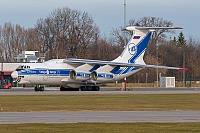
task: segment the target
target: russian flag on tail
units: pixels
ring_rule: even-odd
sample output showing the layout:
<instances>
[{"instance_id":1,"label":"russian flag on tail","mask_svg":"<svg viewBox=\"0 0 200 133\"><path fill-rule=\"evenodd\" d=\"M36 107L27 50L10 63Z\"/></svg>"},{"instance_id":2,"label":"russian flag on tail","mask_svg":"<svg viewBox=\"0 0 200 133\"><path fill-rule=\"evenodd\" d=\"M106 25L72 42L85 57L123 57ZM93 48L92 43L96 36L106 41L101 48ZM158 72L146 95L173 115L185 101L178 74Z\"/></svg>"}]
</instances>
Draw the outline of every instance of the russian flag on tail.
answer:
<instances>
[{"instance_id":1,"label":"russian flag on tail","mask_svg":"<svg viewBox=\"0 0 200 133\"><path fill-rule=\"evenodd\" d=\"M133 39L140 39L140 35L134 35Z\"/></svg>"}]
</instances>

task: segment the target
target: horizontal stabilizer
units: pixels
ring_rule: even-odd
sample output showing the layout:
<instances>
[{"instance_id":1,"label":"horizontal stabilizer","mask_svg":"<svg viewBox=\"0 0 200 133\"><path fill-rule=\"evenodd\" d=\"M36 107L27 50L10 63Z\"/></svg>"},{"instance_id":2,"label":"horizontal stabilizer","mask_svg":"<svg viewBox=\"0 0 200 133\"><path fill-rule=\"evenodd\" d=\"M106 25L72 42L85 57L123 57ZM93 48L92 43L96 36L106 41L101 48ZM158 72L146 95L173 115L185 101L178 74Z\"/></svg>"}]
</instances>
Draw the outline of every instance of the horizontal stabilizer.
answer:
<instances>
[{"instance_id":1,"label":"horizontal stabilizer","mask_svg":"<svg viewBox=\"0 0 200 133\"><path fill-rule=\"evenodd\" d=\"M127 27L123 30L133 31L138 30L150 30L163 29L167 29L165 30L170 29L183 29L183 28L178 26L170 27L141 27L133 26L129 26L131 27Z\"/></svg>"}]
</instances>

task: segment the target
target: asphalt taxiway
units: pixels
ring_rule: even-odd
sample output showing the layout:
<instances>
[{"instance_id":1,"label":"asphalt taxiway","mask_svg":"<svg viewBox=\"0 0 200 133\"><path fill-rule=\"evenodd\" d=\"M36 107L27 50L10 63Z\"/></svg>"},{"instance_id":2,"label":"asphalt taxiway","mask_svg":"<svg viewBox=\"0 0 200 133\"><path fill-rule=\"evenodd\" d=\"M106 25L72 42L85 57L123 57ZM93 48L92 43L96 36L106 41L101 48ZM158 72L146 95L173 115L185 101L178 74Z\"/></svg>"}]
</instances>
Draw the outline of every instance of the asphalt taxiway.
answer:
<instances>
[{"instance_id":1,"label":"asphalt taxiway","mask_svg":"<svg viewBox=\"0 0 200 133\"><path fill-rule=\"evenodd\" d=\"M200 122L200 111L77 111L73 112L69 111L71 112L0 112L0 124L9 124L30 123L75 123L86 122L86 123L90 122L112 123L116 123L137 122L188 122Z\"/></svg>"},{"instance_id":2,"label":"asphalt taxiway","mask_svg":"<svg viewBox=\"0 0 200 133\"><path fill-rule=\"evenodd\" d=\"M0 95L69 95L74 94L72 95L89 94L189 94L200 93L200 88L162 88L127 88L127 91L123 91L119 89L121 88L101 88L101 90L99 91L59 91L59 88L57 87L46 87L44 92L36 92L35 93L34 88L30 87L31 88L15 88L17 87L10 89L0 89Z\"/></svg>"}]
</instances>

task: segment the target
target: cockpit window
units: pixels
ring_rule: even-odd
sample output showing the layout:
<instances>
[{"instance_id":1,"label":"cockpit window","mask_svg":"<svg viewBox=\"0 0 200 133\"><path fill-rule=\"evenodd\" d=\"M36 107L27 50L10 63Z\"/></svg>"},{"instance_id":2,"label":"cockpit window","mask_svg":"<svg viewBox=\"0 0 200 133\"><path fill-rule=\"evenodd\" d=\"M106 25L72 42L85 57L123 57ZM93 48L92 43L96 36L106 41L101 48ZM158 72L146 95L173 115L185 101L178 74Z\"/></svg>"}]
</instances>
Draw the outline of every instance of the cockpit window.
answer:
<instances>
[{"instance_id":1,"label":"cockpit window","mask_svg":"<svg viewBox=\"0 0 200 133\"><path fill-rule=\"evenodd\" d=\"M16 71L20 71L26 69L30 69L30 66L24 65L20 65L16 70Z\"/></svg>"}]
</instances>

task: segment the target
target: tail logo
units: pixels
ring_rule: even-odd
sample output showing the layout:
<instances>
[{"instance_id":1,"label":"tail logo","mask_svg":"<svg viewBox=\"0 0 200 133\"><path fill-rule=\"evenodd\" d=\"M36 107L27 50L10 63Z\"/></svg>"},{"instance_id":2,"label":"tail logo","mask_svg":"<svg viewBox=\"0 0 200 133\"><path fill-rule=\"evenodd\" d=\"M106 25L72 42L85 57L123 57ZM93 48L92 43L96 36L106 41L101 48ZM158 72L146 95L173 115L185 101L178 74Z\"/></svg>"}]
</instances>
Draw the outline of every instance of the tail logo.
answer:
<instances>
[{"instance_id":1,"label":"tail logo","mask_svg":"<svg viewBox=\"0 0 200 133\"><path fill-rule=\"evenodd\" d=\"M137 47L134 43L130 43L128 47L128 50L131 55L135 55L137 52Z\"/></svg>"}]
</instances>

